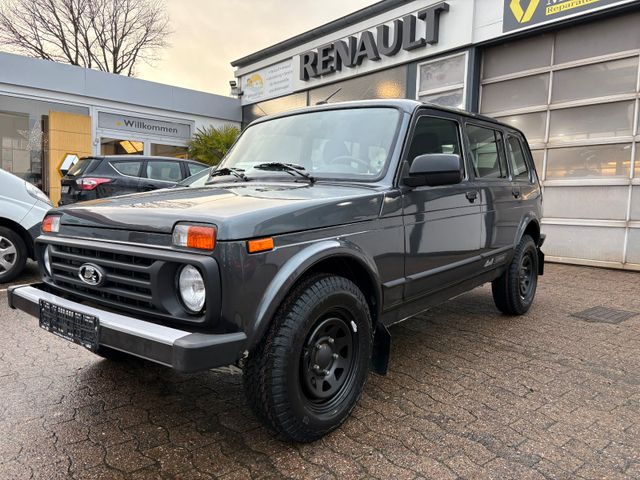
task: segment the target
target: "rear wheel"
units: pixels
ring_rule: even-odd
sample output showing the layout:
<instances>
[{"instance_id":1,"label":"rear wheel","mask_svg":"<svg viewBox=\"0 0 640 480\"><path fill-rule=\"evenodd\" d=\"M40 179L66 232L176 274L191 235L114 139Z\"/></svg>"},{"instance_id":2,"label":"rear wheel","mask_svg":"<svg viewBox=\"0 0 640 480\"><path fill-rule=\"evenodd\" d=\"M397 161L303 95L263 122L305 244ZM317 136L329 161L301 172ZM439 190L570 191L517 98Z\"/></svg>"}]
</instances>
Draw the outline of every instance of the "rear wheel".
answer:
<instances>
[{"instance_id":1,"label":"rear wheel","mask_svg":"<svg viewBox=\"0 0 640 480\"><path fill-rule=\"evenodd\" d=\"M278 312L264 340L252 350L244 365L244 384L249 403L258 416L277 432L288 439L301 442L309 442L317 439L339 426L348 416L360 397L367 376L372 343L371 315L365 297L354 283L343 277L328 275L316 275L301 283L290 295Z\"/></svg>"},{"instance_id":2,"label":"rear wheel","mask_svg":"<svg viewBox=\"0 0 640 480\"><path fill-rule=\"evenodd\" d=\"M23 270L27 261L28 253L27 248L21 236L16 232L5 227L0 227L0 284L14 280Z\"/></svg>"},{"instance_id":3,"label":"rear wheel","mask_svg":"<svg viewBox=\"0 0 640 480\"><path fill-rule=\"evenodd\" d=\"M522 315L528 311L533 302L537 286L538 272L538 255L536 245L532 237L524 235L516 248L513 259L503 274L492 282L492 290L495 306L504 313L511 315Z\"/></svg>"}]
</instances>

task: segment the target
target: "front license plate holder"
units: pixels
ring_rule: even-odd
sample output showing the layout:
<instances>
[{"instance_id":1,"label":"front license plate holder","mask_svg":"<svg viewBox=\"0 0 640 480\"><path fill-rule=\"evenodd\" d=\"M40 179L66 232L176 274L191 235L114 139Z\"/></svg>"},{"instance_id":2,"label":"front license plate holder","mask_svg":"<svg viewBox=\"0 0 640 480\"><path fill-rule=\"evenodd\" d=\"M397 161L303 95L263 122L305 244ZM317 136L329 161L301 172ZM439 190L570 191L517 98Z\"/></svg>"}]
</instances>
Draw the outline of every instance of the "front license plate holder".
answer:
<instances>
[{"instance_id":1,"label":"front license plate holder","mask_svg":"<svg viewBox=\"0 0 640 480\"><path fill-rule=\"evenodd\" d=\"M56 335L94 351L99 347L99 319L95 316L86 314L70 309L56 305L41 299L39 302L39 323L40 327Z\"/></svg>"}]
</instances>

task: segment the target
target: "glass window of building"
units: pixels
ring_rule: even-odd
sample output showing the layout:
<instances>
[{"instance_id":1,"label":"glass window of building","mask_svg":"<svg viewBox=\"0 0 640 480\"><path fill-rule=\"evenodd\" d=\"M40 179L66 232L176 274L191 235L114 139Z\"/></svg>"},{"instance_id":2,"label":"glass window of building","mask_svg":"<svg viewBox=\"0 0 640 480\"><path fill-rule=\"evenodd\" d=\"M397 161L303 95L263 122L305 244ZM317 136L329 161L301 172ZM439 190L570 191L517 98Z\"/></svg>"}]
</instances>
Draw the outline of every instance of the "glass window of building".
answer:
<instances>
[{"instance_id":1,"label":"glass window of building","mask_svg":"<svg viewBox=\"0 0 640 480\"><path fill-rule=\"evenodd\" d=\"M151 156L159 156L179 158L186 159L188 158L188 147L184 146L167 145L157 144L151 144Z\"/></svg>"},{"instance_id":2,"label":"glass window of building","mask_svg":"<svg viewBox=\"0 0 640 480\"><path fill-rule=\"evenodd\" d=\"M107 138L101 138L101 155L142 155L144 151L144 143L140 141L115 139Z\"/></svg>"},{"instance_id":3,"label":"glass window of building","mask_svg":"<svg viewBox=\"0 0 640 480\"><path fill-rule=\"evenodd\" d=\"M464 108L466 104L466 95L465 82L468 57L467 52L448 57L432 60L422 63L418 67L418 99L422 101L432 103L443 106L457 108Z\"/></svg>"},{"instance_id":4,"label":"glass window of building","mask_svg":"<svg viewBox=\"0 0 640 480\"><path fill-rule=\"evenodd\" d=\"M89 108L4 95L0 95L0 167L28 181L45 190L46 163L48 159L48 122L49 112L56 111L89 115Z\"/></svg>"},{"instance_id":5,"label":"glass window of building","mask_svg":"<svg viewBox=\"0 0 640 480\"><path fill-rule=\"evenodd\" d=\"M377 72L370 74L319 87L309 91L309 105L314 105L327 100L330 96L329 103L357 100L372 99L382 99L405 98L406 94L407 66L403 66Z\"/></svg>"},{"instance_id":6,"label":"glass window of building","mask_svg":"<svg viewBox=\"0 0 640 480\"><path fill-rule=\"evenodd\" d=\"M261 117L274 114L293 109L307 106L307 92L303 92L286 96L249 105L243 107L243 122L247 124Z\"/></svg>"}]
</instances>

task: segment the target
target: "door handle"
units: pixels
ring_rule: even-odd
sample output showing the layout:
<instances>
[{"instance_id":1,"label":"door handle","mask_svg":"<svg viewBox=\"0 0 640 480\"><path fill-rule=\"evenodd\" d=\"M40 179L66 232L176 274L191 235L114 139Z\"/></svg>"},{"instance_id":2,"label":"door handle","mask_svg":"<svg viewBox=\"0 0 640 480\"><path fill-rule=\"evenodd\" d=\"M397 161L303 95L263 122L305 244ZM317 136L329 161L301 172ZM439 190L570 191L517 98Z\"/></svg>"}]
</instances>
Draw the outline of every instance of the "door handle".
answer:
<instances>
[{"instance_id":1,"label":"door handle","mask_svg":"<svg viewBox=\"0 0 640 480\"><path fill-rule=\"evenodd\" d=\"M469 191L465 193L466 198L472 203L476 200L478 195L477 191Z\"/></svg>"},{"instance_id":2,"label":"door handle","mask_svg":"<svg viewBox=\"0 0 640 480\"><path fill-rule=\"evenodd\" d=\"M513 196L517 199L518 198L521 196L521 192L519 188L514 188L512 191Z\"/></svg>"}]
</instances>

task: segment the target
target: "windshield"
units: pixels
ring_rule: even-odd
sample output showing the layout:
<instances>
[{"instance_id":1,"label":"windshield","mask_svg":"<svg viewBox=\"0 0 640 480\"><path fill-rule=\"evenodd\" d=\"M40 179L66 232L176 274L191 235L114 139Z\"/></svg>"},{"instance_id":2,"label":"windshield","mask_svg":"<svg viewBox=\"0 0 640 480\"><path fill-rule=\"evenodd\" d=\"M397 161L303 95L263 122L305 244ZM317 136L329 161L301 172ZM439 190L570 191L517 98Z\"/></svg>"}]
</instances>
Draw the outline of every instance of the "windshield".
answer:
<instances>
[{"instance_id":1,"label":"windshield","mask_svg":"<svg viewBox=\"0 0 640 480\"><path fill-rule=\"evenodd\" d=\"M177 186L184 187L188 186L191 187L200 187L205 185L207 181L212 170L211 168L206 168L195 174L188 177L177 184Z\"/></svg>"},{"instance_id":2,"label":"windshield","mask_svg":"<svg viewBox=\"0 0 640 480\"><path fill-rule=\"evenodd\" d=\"M278 118L259 123L247 129L219 167L241 169L250 178L274 174L273 170L254 167L274 162L289 164L301 167L316 178L372 180L380 176L384 169L391 150L400 115L397 109L386 107L358 108L318 111Z\"/></svg>"}]
</instances>

